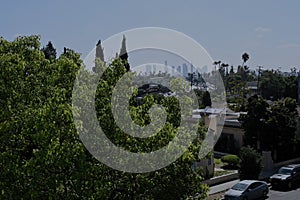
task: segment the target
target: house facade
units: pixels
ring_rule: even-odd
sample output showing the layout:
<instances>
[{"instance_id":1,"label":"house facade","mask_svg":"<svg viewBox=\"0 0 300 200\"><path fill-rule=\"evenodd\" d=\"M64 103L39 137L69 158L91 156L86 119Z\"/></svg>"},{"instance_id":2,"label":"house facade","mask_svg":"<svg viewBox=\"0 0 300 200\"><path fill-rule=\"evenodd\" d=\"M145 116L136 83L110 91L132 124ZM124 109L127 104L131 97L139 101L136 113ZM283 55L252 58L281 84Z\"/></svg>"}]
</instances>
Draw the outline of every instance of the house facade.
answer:
<instances>
[{"instance_id":1,"label":"house facade","mask_svg":"<svg viewBox=\"0 0 300 200\"><path fill-rule=\"evenodd\" d=\"M220 124L212 125L217 127L218 129L222 129L221 133L217 139L214 149L214 150L229 153L235 153L243 146L244 142L244 130L242 129L242 125L240 121L239 120L240 115L245 114L247 113L239 112L235 112L227 108L226 109L224 121L224 124ZM199 117L204 121L205 125L207 128L213 124L215 123L215 119L224 113L223 109L218 109L207 107L204 109L198 109L194 111L193 116L194 117Z\"/></svg>"}]
</instances>

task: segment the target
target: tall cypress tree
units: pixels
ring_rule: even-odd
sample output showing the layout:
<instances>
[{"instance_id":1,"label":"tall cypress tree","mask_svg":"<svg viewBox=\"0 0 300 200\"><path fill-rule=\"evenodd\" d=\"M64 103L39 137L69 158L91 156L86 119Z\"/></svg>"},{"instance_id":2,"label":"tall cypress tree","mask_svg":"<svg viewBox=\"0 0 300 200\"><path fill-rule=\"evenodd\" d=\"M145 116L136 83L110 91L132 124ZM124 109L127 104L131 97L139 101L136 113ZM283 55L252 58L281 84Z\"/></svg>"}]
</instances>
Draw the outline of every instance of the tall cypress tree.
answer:
<instances>
[{"instance_id":1,"label":"tall cypress tree","mask_svg":"<svg viewBox=\"0 0 300 200\"><path fill-rule=\"evenodd\" d=\"M104 49L101 44L101 40L100 39L96 45L96 58L99 58L103 63L104 61Z\"/></svg>"},{"instance_id":2,"label":"tall cypress tree","mask_svg":"<svg viewBox=\"0 0 300 200\"><path fill-rule=\"evenodd\" d=\"M125 67L127 72L130 71L130 66L128 62L128 54L126 48L126 39L125 35L123 35L122 46L121 46L119 58L120 58L125 61L126 61Z\"/></svg>"}]
</instances>

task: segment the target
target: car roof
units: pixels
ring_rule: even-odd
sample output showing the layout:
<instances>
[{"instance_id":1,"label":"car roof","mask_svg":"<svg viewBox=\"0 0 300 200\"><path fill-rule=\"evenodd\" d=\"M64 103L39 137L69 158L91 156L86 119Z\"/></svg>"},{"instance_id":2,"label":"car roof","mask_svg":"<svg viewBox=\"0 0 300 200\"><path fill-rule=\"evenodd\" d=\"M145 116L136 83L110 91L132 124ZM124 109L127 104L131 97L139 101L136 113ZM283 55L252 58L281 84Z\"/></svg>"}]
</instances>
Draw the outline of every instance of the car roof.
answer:
<instances>
[{"instance_id":1,"label":"car roof","mask_svg":"<svg viewBox=\"0 0 300 200\"><path fill-rule=\"evenodd\" d=\"M291 164L287 166L293 168L300 167L300 164Z\"/></svg>"},{"instance_id":2,"label":"car roof","mask_svg":"<svg viewBox=\"0 0 300 200\"><path fill-rule=\"evenodd\" d=\"M285 168L296 168L300 167L300 164L289 164L291 165L282 166Z\"/></svg>"},{"instance_id":3,"label":"car roof","mask_svg":"<svg viewBox=\"0 0 300 200\"><path fill-rule=\"evenodd\" d=\"M255 180L245 180L238 182L241 183L249 185L255 182L265 183L263 181Z\"/></svg>"}]
</instances>

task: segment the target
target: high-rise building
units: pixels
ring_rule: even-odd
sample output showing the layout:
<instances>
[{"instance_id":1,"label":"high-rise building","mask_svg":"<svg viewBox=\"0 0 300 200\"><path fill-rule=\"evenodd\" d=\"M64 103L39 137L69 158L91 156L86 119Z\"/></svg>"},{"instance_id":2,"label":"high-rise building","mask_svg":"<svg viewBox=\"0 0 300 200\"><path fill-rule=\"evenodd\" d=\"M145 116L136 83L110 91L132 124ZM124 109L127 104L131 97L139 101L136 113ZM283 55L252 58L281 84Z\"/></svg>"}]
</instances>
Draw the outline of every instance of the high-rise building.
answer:
<instances>
[{"instance_id":1,"label":"high-rise building","mask_svg":"<svg viewBox=\"0 0 300 200\"><path fill-rule=\"evenodd\" d=\"M151 65L146 65L146 74L149 75L151 74Z\"/></svg>"},{"instance_id":2,"label":"high-rise building","mask_svg":"<svg viewBox=\"0 0 300 200\"><path fill-rule=\"evenodd\" d=\"M184 77L187 77L188 75L188 67L186 63L183 63L182 69L183 68L182 70L184 71L182 72Z\"/></svg>"},{"instance_id":3,"label":"high-rise building","mask_svg":"<svg viewBox=\"0 0 300 200\"><path fill-rule=\"evenodd\" d=\"M181 71L181 67L180 64L177 68L178 73L181 74L182 72Z\"/></svg>"},{"instance_id":4,"label":"high-rise building","mask_svg":"<svg viewBox=\"0 0 300 200\"><path fill-rule=\"evenodd\" d=\"M175 66L172 66L172 76L176 75L175 74Z\"/></svg>"},{"instance_id":5,"label":"high-rise building","mask_svg":"<svg viewBox=\"0 0 300 200\"><path fill-rule=\"evenodd\" d=\"M193 73L195 69L193 65L193 64L190 65L191 69L191 73Z\"/></svg>"},{"instance_id":6,"label":"high-rise building","mask_svg":"<svg viewBox=\"0 0 300 200\"><path fill-rule=\"evenodd\" d=\"M154 63L153 68L153 72L152 70L153 74L156 74L156 65Z\"/></svg>"},{"instance_id":7,"label":"high-rise building","mask_svg":"<svg viewBox=\"0 0 300 200\"><path fill-rule=\"evenodd\" d=\"M167 75L168 71L168 65L166 60L165 62L165 72Z\"/></svg>"}]
</instances>

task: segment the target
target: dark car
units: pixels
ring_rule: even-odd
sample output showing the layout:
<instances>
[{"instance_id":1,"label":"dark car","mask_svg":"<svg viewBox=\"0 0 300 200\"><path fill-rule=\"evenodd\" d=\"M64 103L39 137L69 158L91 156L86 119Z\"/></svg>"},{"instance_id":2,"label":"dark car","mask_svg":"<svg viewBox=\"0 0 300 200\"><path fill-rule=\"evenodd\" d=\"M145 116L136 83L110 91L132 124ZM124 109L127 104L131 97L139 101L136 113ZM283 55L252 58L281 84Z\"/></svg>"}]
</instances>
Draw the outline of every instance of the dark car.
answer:
<instances>
[{"instance_id":1,"label":"dark car","mask_svg":"<svg viewBox=\"0 0 300 200\"><path fill-rule=\"evenodd\" d=\"M268 195L269 189L267 183L263 181L253 180L243 180L234 185L232 188L225 193L224 198L226 200L247 200L258 199L264 197L265 197Z\"/></svg>"},{"instance_id":2,"label":"dark car","mask_svg":"<svg viewBox=\"0 0 300 200\"><path fill-rule=\"evenodd\" d=\"M280 168L277 173L276 173L270 177L270 182L272 186L272 187L276 187L280 186L283 187L287 187L290 189L297 183L299 183L300 179L300 164L295 164L291 165L288 165Z\"/></svg>"}]
</instances>

